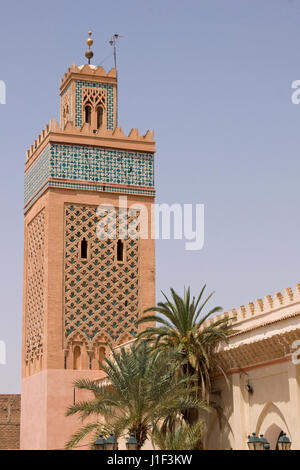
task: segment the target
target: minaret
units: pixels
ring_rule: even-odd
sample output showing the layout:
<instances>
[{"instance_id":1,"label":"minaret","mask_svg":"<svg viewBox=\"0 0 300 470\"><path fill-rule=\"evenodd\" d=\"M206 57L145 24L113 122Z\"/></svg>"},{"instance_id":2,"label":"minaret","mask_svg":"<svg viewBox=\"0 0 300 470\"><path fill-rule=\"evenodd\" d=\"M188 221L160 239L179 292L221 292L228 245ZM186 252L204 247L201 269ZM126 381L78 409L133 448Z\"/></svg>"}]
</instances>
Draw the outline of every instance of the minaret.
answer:
<instances>
[{"instance_id":1,"label":"minaret","mask_svg":"<svg viewBox=\"0 0 300 470\"><path fill-rule=\"evenodd\" d=\"M76 419L64 417L66 409L74 400L73 381L78 378L99 378L104 375L98 364L108 351L108 343L117 346L134 340L138 332L136 321L145 309L155 304L155 252L154 241L151 237L151 208L154 201L154 159L155 145L153 132L149 131L142 137L135 128L126 137L121 128L116 126L117 97L116 69L111 69L107 74L104 69L90 64L93 54L91 48L93 41L89 32L87 58L89 63L82 66L72 65L62 79L60 89L60 123L52 119L27 152L25 171L25 218L22 385L21 449L61 449L70 436L80 424ZM121 205L145 208L148 216L148 237L139 238L123 237L119 228L125 216L129 224L133 216L118 210ZM116 208L116 222L110 238L108 225L105 229L108 235L102 239L97 231L103 215L108 220L108 212L98 210L99 205Z\"/></svg>"}]
</instances>

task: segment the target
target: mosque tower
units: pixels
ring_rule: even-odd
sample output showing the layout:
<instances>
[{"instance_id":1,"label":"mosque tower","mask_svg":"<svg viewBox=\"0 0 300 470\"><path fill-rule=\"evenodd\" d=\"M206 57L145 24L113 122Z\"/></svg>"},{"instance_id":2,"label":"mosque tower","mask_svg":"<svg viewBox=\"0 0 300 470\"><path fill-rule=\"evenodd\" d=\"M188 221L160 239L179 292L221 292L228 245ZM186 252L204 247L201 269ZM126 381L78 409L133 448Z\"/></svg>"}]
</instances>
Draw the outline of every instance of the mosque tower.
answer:
<instances>
[{"instance_id":1,"label":"mosque tower","mask_svg":"<svg viewBox=\"0 0 300 470\"><path fill-rule=\"evenodd\" d=\"M80 424L74 417L65 418L66 407L79 398L79 392L73 390L73 381L78 378L96 379L103 376L99 363L107 353L109 343L114 347L134 340L138 332L136 321L145 309L155 304L155 246L151 231L151 208L155 198L154 179L154 162L155 144L153 131L149 131L143 136L134 128L127 137L117 123L117 72L115 67L107 73L102 67L91 65L93 41L89 32L87 58L89 63L81 66L72 65L62 78L60 88L60 123L52 119L27 152L25 169L24 280L22 370L21 449L61 449ZM135 223L140 217L149 236L130 237L130 226L140 231L140 226ZM127 212L125 206L135 208ZM123 227L128 227L126 238Z\"/></svg>"}]
</instances>

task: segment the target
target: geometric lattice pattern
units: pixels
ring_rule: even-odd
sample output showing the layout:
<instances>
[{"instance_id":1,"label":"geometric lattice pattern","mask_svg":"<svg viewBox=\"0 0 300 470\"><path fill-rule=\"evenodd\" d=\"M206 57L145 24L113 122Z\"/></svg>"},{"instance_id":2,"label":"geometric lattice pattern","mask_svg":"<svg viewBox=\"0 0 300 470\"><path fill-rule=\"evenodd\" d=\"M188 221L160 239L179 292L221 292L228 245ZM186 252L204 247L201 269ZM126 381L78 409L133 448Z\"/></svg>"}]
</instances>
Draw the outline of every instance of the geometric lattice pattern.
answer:
<instances>
[{"instance_id":1,"label":"geometric lattice pattern","mask_svg":"<svg viewBox=\"0 0 300 470\"><path fill-rule=\"evenodd\" d=\"M64 127L69 121L73 121L72 110L72 98L71 87L69 86L62 96L61 99L61 123L62 123Z\"/></svg>"},{"instance_id":2,"label":"geometric lattice pattern","mask_svg":"<svg viewBox=\"0 0 300 470\"><path fill-rule=\"evenodd\" d=\"M136 321L139 313L139 241L132 239L123 240L124 246L123 262L117 262L117 239L99 239L96 233L96 227L101 221L101 217L96 214L97 206L65 204L65 252L64 307L65 347L68 348L71 342L78 338L86 344L89 350L93 350L104 338L110 343L117 343L134 338L137 333ZM133 219L125 214L117 214L115 229L118 237L118 228L120 223L129 223ZM80 245L83 238L88 242L88 259L80 259Z\"/></svg>"},{"instance_id":3,"label":"geometric lattice pattern","mask_svg":"<svg viewBox=\"0 0 300 470\"><path fill-rule=\"evenodd\" d=\"M91 186L85 189L95 190L95 186L101 184L105 184L105 190L112 190L106 186L110 184L120 185L119 190L123 187L123 192L138 194L153 195L154 183L154 159L153 154L144 152L121 151L96 147L91 147L76 145L48 144L39 157L25 173L25 205L32 199L43 186L49 178L53 178L57 182L63 183L60 187L70 187L70 180L74 182L88 182Z\"/></svg>"},{"instance_id":4,"label":"geometric lattice pattern","mask_svg":"<svg viewBox=\"0 0 300 470\"><path fill-rule=\"evenodd\" d=\"M82 110L83 106L83 89L90 88L98 88L102 89L106 91L106 99L107 121L107 129L112 130L114 127L114 114L113 91L113 86L110 84L91 82L79 80L80 81L76 81L76 91L75 114L75 126L82 126L83 122L83 114Z\"/></svg>"},{"instance_id":5,"label":"geometric lattice pattern","mask_svg":"<svg viewBox=\"0 0 300 470\"><path fill-rule=\"evenodd\" d=\"M26 362L35 359L40 359L43 353L44 321L44 253L44 235L45 237L44 223L45 213L43 209L30 223L28 227L27 265L26 282L27 289L26 293L25 328L26 358Z\"/></svg>"},{"instance_id":6,"label":"geometric lattice pattern","mask_svg":"<svg viewBox=\"0 0 300 470\"><path fill-rule=\"evenodd\" d=\"M99 106L102 106L103 109L106 109L106 90L105 90L101 88L85 88L85 86L82 90L82 107L84 108L87 104L91 105L92 108L95 109Z\"/></svg>"}]
</instances>

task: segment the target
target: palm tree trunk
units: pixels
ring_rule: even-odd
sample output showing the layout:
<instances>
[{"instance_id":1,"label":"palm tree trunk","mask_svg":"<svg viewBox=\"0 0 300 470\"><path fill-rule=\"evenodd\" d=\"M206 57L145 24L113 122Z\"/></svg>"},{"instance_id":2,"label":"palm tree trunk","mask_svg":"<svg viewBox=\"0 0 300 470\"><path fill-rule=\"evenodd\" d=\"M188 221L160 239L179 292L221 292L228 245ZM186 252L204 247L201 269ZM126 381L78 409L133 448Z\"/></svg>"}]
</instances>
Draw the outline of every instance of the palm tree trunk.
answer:
<instances>
[{"instance_id":1,"label":"palm tree trunk","mask_svg":"<svg viewBox=\"0 0 300 470\"><path fill-rule=\"evenodd\" d=\"M133 433L137 441L138 450L141 450L147 439L148 435L147 430L143 424L142 423L138 423L138 424L134 426L130 429L130 433Z\"/></svg>"}]
</instances>

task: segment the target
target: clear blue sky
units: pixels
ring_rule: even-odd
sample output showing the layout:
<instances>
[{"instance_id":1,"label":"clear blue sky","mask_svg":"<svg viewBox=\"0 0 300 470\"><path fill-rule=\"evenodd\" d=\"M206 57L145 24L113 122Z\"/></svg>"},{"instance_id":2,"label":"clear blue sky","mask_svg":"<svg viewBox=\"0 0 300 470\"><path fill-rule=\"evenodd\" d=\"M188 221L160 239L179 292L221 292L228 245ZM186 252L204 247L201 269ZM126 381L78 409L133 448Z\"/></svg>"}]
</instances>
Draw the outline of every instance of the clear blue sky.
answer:
<instances>
[{"instance_id":1,"label":"clear blue sky","mask_svg":"<svg viewBox=\"0 0 300 470\"><path fill-rule=\"evenodd\" d=\"M1 211L0 338L7 342L8 364L0 367L0 393L19 392L20 381L23 239L23 175L25 152L50 118L58 118L59 101L58 92L60 79L72 62L83 63L88 29L92 29L94 34L95 64L99 64L112 52L108 42L114 31L124 35L119 48L119 120L125 131L137 126L141 132L154 127L157 142L156 169L157 202L205 203L205 246L201 252L186 252L182 241L160 241L157 245L157 289L167 291L171 285L179 290L189 284L196 294L204 282L216 292L213 303L222 305L225 310L289 286L294 286L299 280L299 233L300 107L291 103L291 82L300 78L300 0L158 0L80 1L12 1L1 3L0 54L0 78L7 84L7 105L0 105L0 145L1 167L0 206ZM113 64L110 56L102 65L108 70Z\"/></svg>"}]
</instances>

